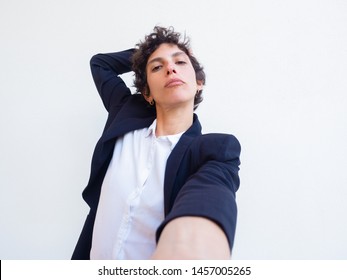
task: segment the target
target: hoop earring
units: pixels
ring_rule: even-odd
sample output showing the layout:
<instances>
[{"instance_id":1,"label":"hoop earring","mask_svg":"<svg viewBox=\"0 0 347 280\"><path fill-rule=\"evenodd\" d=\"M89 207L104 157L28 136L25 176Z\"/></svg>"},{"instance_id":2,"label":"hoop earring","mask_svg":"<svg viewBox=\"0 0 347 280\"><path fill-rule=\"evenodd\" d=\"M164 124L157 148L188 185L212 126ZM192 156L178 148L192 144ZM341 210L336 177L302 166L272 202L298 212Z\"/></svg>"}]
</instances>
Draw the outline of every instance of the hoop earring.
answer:
<instances>
[{"instance_id":1,"label":"hoop earring","mask_svg":"<svg viewBox=\"0 0 347 280\"><path fill-rule=\"evenodd\" d=\"M150 102L149 100L149 103L152 107L154 105L154 101L153 98Z\"/></svg>"}]
</instances>

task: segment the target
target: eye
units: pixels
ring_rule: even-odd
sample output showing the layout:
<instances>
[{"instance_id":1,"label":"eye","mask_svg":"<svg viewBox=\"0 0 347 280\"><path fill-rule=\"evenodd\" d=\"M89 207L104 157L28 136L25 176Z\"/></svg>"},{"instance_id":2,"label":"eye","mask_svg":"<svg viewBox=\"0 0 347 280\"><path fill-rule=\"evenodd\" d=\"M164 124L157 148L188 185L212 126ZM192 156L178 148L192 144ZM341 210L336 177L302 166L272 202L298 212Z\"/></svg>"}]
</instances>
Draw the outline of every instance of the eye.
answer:
<instances>
[{"instance_id":1,"label":"eye","mask_svg":"<svg viewBox=\"0 0 347 280\"><path fill-rule=\"evenodd\" d=\"M152 69L152 73L153 72L159 71L162 67L162 65L156 65L158 66L154 66Z\"/></svg>"},{"instance_id":2,"label":"eye","mask_svg":"<svg viewBox=\"0 0 347 280\"><path fill-rule=\"evenodd\" d=\"M176 64L181 65L187 64L186 63L186 61L180 60L176 62Z\"/></svg>"}]
</instances>

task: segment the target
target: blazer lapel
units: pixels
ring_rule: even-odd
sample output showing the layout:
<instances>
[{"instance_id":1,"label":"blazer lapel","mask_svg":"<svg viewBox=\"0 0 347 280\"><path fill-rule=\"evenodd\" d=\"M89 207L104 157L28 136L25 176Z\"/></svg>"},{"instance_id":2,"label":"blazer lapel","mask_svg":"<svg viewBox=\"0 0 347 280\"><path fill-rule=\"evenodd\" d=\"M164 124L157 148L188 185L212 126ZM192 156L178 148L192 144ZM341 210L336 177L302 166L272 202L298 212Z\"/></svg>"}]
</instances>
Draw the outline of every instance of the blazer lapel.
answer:
<instances>
[{"instance_id":1,"label":"blazer lapel","mask_svg":"<svg viewBox=\"0 0 347 280\"><path fill-rule=\"evenodd\" d=\"M197 115L194 114L194 118L193 125L183 134L168 158L166 167L165 171L164 186L164 209L165 217L168 213L170 208L170 204L171 196L176 178L177 173L181 163L183 157L193 139L201 134L201 125L198 119Z\"/></svg>"},{"instance_id":2,"label":"blazer lapel","mask_svg":"<svg viewBox=\"0 0 347 280\"><path fill-rule=\"evenodd\" d=\"M123 135L130 131L132 131L146 127L149 127L156 117L156 111L154 106L146 108L147 104L143 102L143 97L138 94L134 94L122 107L122 108L117 114L116 118L112 122L105 132L102 142L106 142L112 139L114 139L121 135Z\"/></svg>"},{"instance_id":3,"label":"blazer lapel","mask_svg":"<svg viewBox=\"0 0 347 280\"><path fill-rule=\"evenodd\" d=\"M110 127L106 132L103 138L103 142L107 142L108 141L116 138L127 133L127 132L132 131L146 127L149 127L153 122L156 116L152 116L142 119L143 118L126 119L115 122L112 123Z\"/></svg>"}]
</instances>

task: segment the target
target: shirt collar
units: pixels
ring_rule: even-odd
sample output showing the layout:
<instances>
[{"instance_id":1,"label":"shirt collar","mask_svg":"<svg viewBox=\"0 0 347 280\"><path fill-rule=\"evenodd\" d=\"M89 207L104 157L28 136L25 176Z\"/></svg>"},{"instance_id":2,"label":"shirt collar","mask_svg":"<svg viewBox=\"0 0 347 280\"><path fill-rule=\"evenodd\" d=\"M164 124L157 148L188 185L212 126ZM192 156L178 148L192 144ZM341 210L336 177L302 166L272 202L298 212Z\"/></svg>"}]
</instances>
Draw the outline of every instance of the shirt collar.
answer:
<instances>
[{"instance_id":1,"label":"shirt collar","mask_svg":"<svg viewBox=\"0 0 347 280\"><path fill-rule=\"evenodd\" d=\"M156 118L153 122L148 128L145 134L145 136L146 138L150 136L154 136L155 138L156 124Z\"/></svg>"},{"instance_id":2,"label":"shirt collar","mask_svg":"<svg viewBox=\"0 0 347 280\"><path fill-rule=\"evenodd\" d=\"M172 150L177 143L184 132L179 133L175 135L170 135L166 136L156 137L155 133L156 129L156 125L157 123L156 118L151 125L148 128L145 134L146 139L147 138L150 137L160 139L165 139L170 143L171 147Z\"/></svg>"}]
</instances>

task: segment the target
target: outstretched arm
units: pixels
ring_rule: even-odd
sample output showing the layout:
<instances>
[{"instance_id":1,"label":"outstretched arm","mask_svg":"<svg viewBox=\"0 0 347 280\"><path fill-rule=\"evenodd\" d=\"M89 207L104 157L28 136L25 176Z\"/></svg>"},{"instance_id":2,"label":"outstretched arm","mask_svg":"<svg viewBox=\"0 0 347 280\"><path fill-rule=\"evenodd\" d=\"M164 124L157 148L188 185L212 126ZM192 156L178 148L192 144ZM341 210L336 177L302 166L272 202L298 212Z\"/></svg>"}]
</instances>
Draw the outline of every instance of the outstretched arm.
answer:
<instances>
[{"instance_id":1,"label":"outstretched arm","mask_svg":"<svg viewBox=\"0 0 347 280\"><path fill-rule=\"evenodd\" d=\"M230 251L228 241L225 234L219 226L211 220L201 217L192 217L188 216L174 219L165 227L161 235L156 249L151 259L226 259L230 259Z\"/></svg>"},{"instance_id":2,"label":"outstretched arm","mask_svg":"<svg viewBox=\"0 0 347 280\"><path fill-rule=\"evenodd\" d=\"M206 135L198 138L192 149L191 167L197 166L196 172L190 175L174 199L174 203L157 232L157 247L152 259L230 259L235 234L237 215L237 208L235 194L239 186L239 165L240 145L235 137L222 135Z\"/></svg>"}]
</instances>

